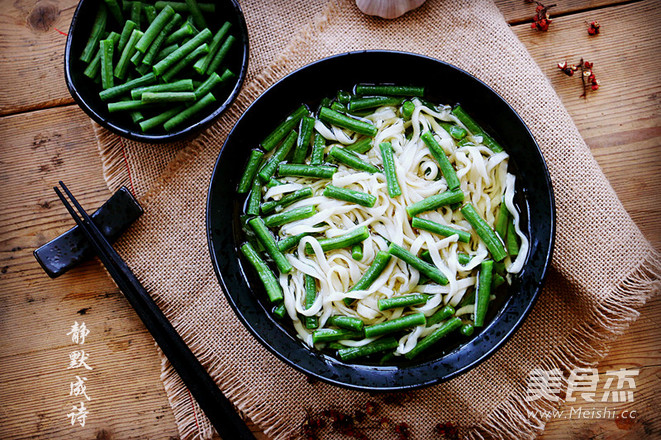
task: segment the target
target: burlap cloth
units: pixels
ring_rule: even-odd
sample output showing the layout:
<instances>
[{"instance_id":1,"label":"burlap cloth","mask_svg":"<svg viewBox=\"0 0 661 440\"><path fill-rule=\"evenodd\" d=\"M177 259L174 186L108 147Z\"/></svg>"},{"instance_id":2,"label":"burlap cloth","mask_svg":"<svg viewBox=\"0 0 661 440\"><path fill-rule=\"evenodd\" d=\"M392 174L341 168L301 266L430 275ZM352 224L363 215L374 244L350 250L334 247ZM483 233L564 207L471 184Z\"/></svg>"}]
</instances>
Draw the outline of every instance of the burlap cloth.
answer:
<instances>
[{"instance_id":1,"label":"burlap cloth","mask_svg":"<svg viewBox=\"0 0 661 440\"><path fill-rule=\"evenodd\" d=\"M605 354L610 342L638 316L637 311L660 286L661 260L626 213L546 78L490 1L430 0L423 7L392 22L362 15L351 0L330 2L246 0L242 2L251 41L250 69L241 95L221 120L193 142L162 146L145 145L123 140L95 126L108 186L113 190L124 183L138 195L146 213L119 242L119 250L223 390L240 409L271 436L278 439L297 435L306 416L331 407L347 413L363 406L370 398L382 402L379 416L410 424L415 439L436 438L433 429L438 422L452 422L462 427L461 433L470 438L532 438L544 429L544 420L527 414L527 410L548 409L548 400L525 401L527 378L532 369L570 368L593 364ZM310 384L303 375L282 363L258 344L237 320L222 294L211 266L205 235L205 201L212 168L226 135L247 106L271 84L294 69L329 55L358 49L393 49L429 55L461 67L487 83L506 99L524 119L543 151L553 180L557 210L557 237L552 266L544 289L530 316L511 340L482 365L446 383L410 393L405 399L386 399L318 383ZM210 438L212 429L164 358L162 377L182 438ZM367 422L369 438L395 438L393 428L378 428L373 420ZM327 429L325 439L335 436Z\"/></svg>"}]
</instances>

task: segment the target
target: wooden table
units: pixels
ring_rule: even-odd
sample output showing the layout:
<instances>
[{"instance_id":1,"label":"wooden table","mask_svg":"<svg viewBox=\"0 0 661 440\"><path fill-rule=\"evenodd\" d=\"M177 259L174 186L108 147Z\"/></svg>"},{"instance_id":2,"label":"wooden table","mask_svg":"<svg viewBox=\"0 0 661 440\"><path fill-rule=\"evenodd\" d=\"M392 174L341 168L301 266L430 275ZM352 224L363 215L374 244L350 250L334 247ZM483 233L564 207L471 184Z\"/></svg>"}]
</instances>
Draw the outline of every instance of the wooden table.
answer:
<instances>
[{"instance_id":1,"label":"wooden table","mask_svg":"<svg viewBox=\"0 0 661 440\"><path fill-rule=\"evenodd\" d=\"M50 188L63 178L88 208L100 205L110 194L104 182L90 120L73 102L64 84L62 64L65 36L77 1L73 0L4 0L0 1L0 136L1 160L0 283L0 407L2 411L0 438L169 439L179 435L160 379L160 362L151 337L97 261L88 262L68 275L51 281L32 258L32 250L69 228L72 222ZM496 0L502 12L552 83L629 213L656 247L661 249L661 207L657 201L661 190L661 71L657 66L661 57L657 26L661 19L658 1L557 0L549 33L534 32L529 25L535 7L522 0ZM551 419L543 439L619 439L658 438L661 434L661 419L657 409L661 358L658 323L661 319L661 300L657 296L646 305L639 320L615 342L609 355L599 363L599 372L621 368L640 368L635 397L636 420L623 421L596 419ZM87 372L90 411L85 428L72 428L66 415L71 409L69 355L75 348L67 334L74 321L85 322L90 331L84 346L94 370ZM594 70L602 84L601 90L581 100L580 79L566 77L555 67L558 61L578 62L581 57L594 62ZM588 37L586 24L594 19L602 24L600 36ZM508 66L525 70L527 66Z\"/></svg>"}]
</instances>

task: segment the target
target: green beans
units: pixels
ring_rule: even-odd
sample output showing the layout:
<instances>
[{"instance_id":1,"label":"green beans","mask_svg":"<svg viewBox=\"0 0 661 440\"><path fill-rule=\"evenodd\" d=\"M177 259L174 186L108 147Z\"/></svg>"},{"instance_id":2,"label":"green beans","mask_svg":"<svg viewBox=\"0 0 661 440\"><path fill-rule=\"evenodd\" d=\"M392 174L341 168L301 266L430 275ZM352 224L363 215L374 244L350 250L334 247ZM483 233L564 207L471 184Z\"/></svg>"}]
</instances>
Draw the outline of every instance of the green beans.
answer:
<instances>
[{"instance_id":1,"label":"green beans","mask_svg":"<svg viewBox=\"0 0 661 440\"><path fill-rule=\"evenodd\" d=\"M364 154L372 148L372 142L373 138L365 137L360 140L352 144L344 146L345 149L360 154Z\"/></svg>"},{"instance_id":2,"label":"green beans","mask_svg":"<svg viewBox=\"0 0 661 440\"><path fill-rule=\"evenodd\" d=\"M485 319L491 292L493 264L493 260L485 260L480 265L480 269L478 277L478 287L477 298L475 308L475 316L474 323L475 327L483 327Z\"/></svg>"},{"instance_id":3,"label":"green beans","mask_svg":"<svg viewBox=\"0 0 661 440\"><path fill-rule=\"evenodd\" d=\"M464 265L468 264L472 260L472 256L462 253L457 253L457 259L460 264Z\"/></svg>"},{"instance_id":4,"label":"green beans","mask_svg":"<svg viewBox=\"0 0 661 440\"><path fill-rule=\"evenodd\" d=\"M210 92L191 106L187 108L177 115L173 117L164 124L165 131L170 131L183 123L192 117L192 116L201 111L206 107L216 101L215 97Z\"/></svg>"},{"instance_id":5,"label":"green beans","mask_svg":"<svg viewBox=\"0 0 661 440\"><path fill-rule=\"evenodd\" d=\"M100 4L95 17L90 36L80 58L83 62L87 63L91 62L94 55L99 47L99 42L103 33L105 32L107 17L107 9L104 4Z\"/></svg>"},{"instance_id":6,"label":"green beans","mask_svg":"<svg viewBox=\"0 0 661 440\"><path fill-rule=\"evenodd\" d=\"M283 121L277 126L275 130L268 135L261 143L261 145L266 151L270 151L297 125L301 118L309 113L307 108L303 105L301 105Z\"/></svg>"},{"instance_id":7,"label":"green beans","mask_svg":"<svg viewBox=\"0 0 661 440\"><path fill-rule=\"evenodd\" d=\"M415 109L415 105L413 102L409 101L405 101L402 105L401 110L401 114L404 119L408 120L411 118L413 113Z\"/></svg>"},{"instance_id":8,"label":"green beans","mask_svg":"<svg viewBox=\"0 0 661 440\"><path fill-rule=\"evenodd\" d=\"M424 314L420 313L416 313L403 316L391 320L365 327L364 331L365 337L369 338L397 332L421 325L425 325L426 321Z\"/></svg>"},{"instance_id":9,"label":"green beans","mask_svg":"<svg viewBox=\"0 0 661 440\"><path fill-rule=\"evenodd\" d=\"M175 11L180 12L190 12L189 5L183 2L165 1L157 1L154 6L155 6L157 10L163 9L164 7L168 6L172 7ZM198 6L201 11L207 13L211 13L215 12L215 3L198 3Z\"/></svg>"},{"instance_id":10,"label":"green beans","mask_svg":"<svg viewBox=\"0 0 661 440\"><path fill-rule=\"evenodd\" d=\"M183 21L182 15L175 13L168 22L163 28L161 32L157 35L145 54L144 58L142 60L142 64L145 65L151 66L156 57L159 53L172 29L176 26Z\"/></svg>"},{"instance_id":11,"label":"green beans","mask_svg":"<svg viewBox=\"0 0 661 440\"><path fill-rule=\"evenodd\" d=\"M352 257L354 260L359 261L363 259L363 247L361 243L357 243L359 244L354 244L351 251Z\"/></svg>"},{"instance_id":12,"label":"green beans","mask_svg":"<svg viewBox=\"0 0 661 440\"><path fill-rule=\"evenodd\" d=\"M506 257L507 253L500 239L487 223L476 211L472 204L468 203L460 210L465 218L471 225L477 234L484 242L487 248L492 255L495 261L500 261Z\"/></svg>"},{"instance_id":13,"label":"green beans","mask_svg":"<svg viewBox=\"0 0 661 440\"><path fill-rule=\"evenodd\" d=\"M110 103L107 104L108 111L111 113L118 112L137 110L148 108L151 104L146 103L141 100L125 100L127 101L122 101Z\"/></svg>"},{"instance_id":14,"label":"green beans","mask_svg":"<svg viewBox=\"0 0 661 440\"><path fill-rule=\"evenodd\" d=\"M168 45L172 44L177 43L194 34L195 31L192 25L187 22L176 31L170 34L165 40L165 44Z\"/></svg>"},{"instance_id":15,"label":"green beans","mask_svg":"<svg viewBox=\"0 0 661 440\"><path fill-rule=\"evenodd\" d=\"M286 308L284 304L285 303L280 303L280 304L276 306L273 310L273 314L277 317L279 318L283 318L285 316L286 312Z\"/></svg>"},{"instance_id":16,"label":"green beans","mask_svg":"<svg viewBox=\"0 0 661 440\"><path fill-rule=\"evenodd\" d=\"M156 127L161 125L173 117L178 114L183 110L183 106L178 106L164 112L151 118L144 120L139 123L140 127L143 132L146 132Z\"/></svg>"},{"instance_id":17,"label":"green beans","mask_svg":"<svg viewBox=\"0 0 661 440\"><path fill-rule=\"evenodd\" d=\"M268 216L264 219L265 223L268 227L272 227L279 226L295 221L301 220L310 217L316 213L316 209L315 206L306 206L304 207L296 208L285 211Z\"/></svg>"},{"instance_id":18,"label":"green beans","mask_svg":"<svg viewBox=\"0 0 661 440\"><path fill-rule=\"evenodd\" d=\"M380 311L382 311L394 308L400 308L423 304L427 302L430 297L424 294L411 294L402 296L389 298L379 299L378 302L378 307Z\"/></svg>"},{"instance_id":19,"label":"green beans","mask_svg":"<svg viewBox=\"0 0 661 440\"><path fill-rule=\"evenodd\" d=\"M281 273L285 274L291 272L292 266L286 258L278 248L274 239L271 233L266 226L263 219L259 217L255 217L248 221L249 224L258 240L262 245L268 254L273 260Z\"/></svg>"},{"instance_id":20,"label":"green beans","mask_svg":"<svg viewBox=\"0 0 661 440\"><path fill-rule=\"evenodd\" d=\"M331 238L319 239L318 241L323 252L328 252L326 251L349 247L355 244L363 241L369 237L369 232L367 226L361 226L343 235ZM314 252L312 246L308 243L305 250L307 254L311 254Z\"/></svg>"},{"instance_id":21,"label":"green beans","mask_svg":"<svg viewBox=\"0 0 661 440\"><path fill-rule=\"evenodd\" d=\"M348 129L357 133L369 136L375 136L378 130L374 125L366 121L355 119L337 112L326 107L322 107L319 113L319 118L324 122Z\"/></svg>"},{"instance_id":22,"label":"green beans","mask_svg":"<svg viewBox=\"0 0 661 440\"><path fill-rule=\"evenodd\" d=\"M258 173L258 178L263 182L268 181L275 173L281 161L283 161L289 153L296 142L297 134L293 129L280 146L271 157L263 166Z\"/></svg>"},{"instance_id":23,"label":"green beans","mask_svg":"<svg viewBox=\"0 0 661 440\"><path fill-rule=\"evenodd\" d=\"M306 116L301 119L299 135L297 141L297 143L292 160L293 163L303 164L305 160L312 137L315 120L316 119Z\"/></svg>"},{"instance_id":24,"label":"green beans","mask_svg":"<svg viewBox=\"0 0 661 440\"><path fill-rule=\"evenodd\" d=\"M398 347L398 341L391 337L381 339L377 340L363 346L357 347L350 347L339 349L337 352L338 356L344 361L348 361L359 358L386 351L393 350Z\"/></svg>"},{"instance_id":25,"label":"green beans","mask_svg":"<svg viewBox=\"0 0 661 440\"><path fill-rule=\"evenodd\" d=\"M424 96L424 87L405 86L385 85L380 85L358 84L355 88L355 93L359 95L378 95L397 96L420 97Z\"/></svg>"},{"instance_id":26,"label":"green beans","mask_svg":"<svg viewBox=\"0 0 661 440\"><path fill-rule=\"evenodd\" d=\"M114 86L114 82L113 69L112 63L114 50L114 41L111 39L105 39L100 42L101 60L101 72L102 88L105 90L110 88Z\"/></svg>"},{"instance_id":27,"label":"green beans","mask_svg":"<svg viewBox=\"0 0 661 440\"><path fill-rule=\"evenodd\" d=\"M426 323L428 327L434 325L447 319L455 314L455 310L451 305L446 305L427 318L427 323Z\"/></svg>"},{"instance_id":28,"label":"green beans","mask_svg":"<svg viewBox=\"0 0 661 440\"><path fill-rule=\"evenodd\" d=\"M174 15L175 11L169 6L167 6L160 11L156 17L151 23L140 39L136 44L136 50L144 54L149 47L165 27Z\"/></svg>"},{"instance_id":29,"label":"green beans","mask_svg":"<svg viewBox=\"0 0 661 440\"><path fill-rule=\"evenodd\" d=\"M317 165L311 166L313 165L290 164L282 163L278 167L278 175L282 177L290 176L303 177L312 177L326 179L330 179L337 170L337 168L330 166Z\"/></svg>"},{"instance_id":30,"label":"green beans","mask_svg":"<svg viewBox=\"0 0 661 440\"><path fill-rule=\"evenodd\" d=\"M348 104L348 110L352 112L361 110L374 108L384 106L397 106L401 104L402 100L401 98L384 96L372 96L368 97L360 97L352 98Z\"/></svg>"},{"instance_id":31,"label":"green beans","mask_svg":"<svg viewBox=\"0 0 661 440\"><path fill-rule=\"evenodd\" d=\"M223 40L231 27L231 23L226 21L216 33L213 37L210 45L210 49L208 54L203 58L199 60L194 64L193 68L201 75L205 74L208 68L212 61L222 44Z\"/></svg>"},{"instance_id":32,"label":"green beans","mask_svg":"<svg viewBox=\"0 0 661 440\"><path fill-rule=\"evenodd\" d=\"M129 38L128 42L127 42L115 67L114 76L122 80L126 77L128 66L130 59L136 51L135 45L140 38L142 37L143 33L137 29L134 29Z\"/></svg>"},{"instance_id":33,"label":"green beans","mask_svg":"<svg viewBox=\"0 0 661 440\"><path fill-rule=\"evenodd\" d=\"M492 290L494 290L499 287L506 282L506 279L502 276L496 272L494 271L492 274Z\"/></svg>"},{"instance_id":34,"label":"green beans","mask_svg":"<svg viewBox=\"0 0 661 440\"><path fill-rule=\"evenodd\" d=\"M193 92L193 83L191 79L183 79L176 82L140 87L131 90L131 97L134 99L141 99L143 94L147 92L153 93L170 92Z\"/></svg>"},{"instance_id":35,"label":"green beans","mask_svg":"<svg viewBox=\"0 0 661 440\"><path fill-rule=\"evenodd\" d=\"M449 205L461 202L464 200L464 193L460 190L449 190L442 193L426 198L407 207L406 210L409 215L413 217L423 212L434 210L442 206Z\"/></svg>"},{"instance_id":36,"label":"green beans","mask_svg":"<svg viewBox=\"0 0 661 440\"><path fill-rule=\"evenodd\" d=\"M507 246L508 254L514 257L518 255L520 250L518 239L515 228L513 217L508 224L507 235Z\"/></svg>"},{"instance_id":37,"label":"green beans","mask_svg":"<svg viewBox=\"0 0 661 440\"><path fill-rule=\"evenodd\" d=\"M209 74L218 70L222 62L233 45L237 39L233 36L229 35L217 52L207 68L206 73Z\"/></svg>"},{"instance_id":38,"label":"green beans","mask_svg":"<svg viewBox=\"0 0 661 440\"><path fill-rule=\"evenodd\" d=\"M353 330L351 331L362 332L364 329L364 322L358 318L347 316L334 315L329 318L328 321L329 324L334 325L342 329Z\"/></svg>"},{"instance_id":39,"label":"green beans","mask_svg":"<svg viewBox=\"0 0 661 440\"><path fill-rule=\"evenodd\" d=\"M147 103L156 103L179 102L190 102L195 101L196 96L194 92L144 92L141 98L142 102Z\"/></svg>"},{"instance_id":40,"label":"green beans","mask_svg":"<svg viewBox=\"0 0 661 440\"><path fill-rule=\"evenodd\" d=\"M340 340L355 339L362 338L364 333L345 329L336 329L324 328L314 331L312 335L313 343L327 342L331 342Z\"/></svg>"},{"instance_id":41,"label":"green beans","mask_svg":"<svg viewBox=\"0 0 661 440\"><path fill-rule=\"evenodd\" d=\"M151 5L144 5L143 8L143 12L144 12L148 22L150 26L156 18L157 17L157 13L155 7Z\"/></svg>"},{"instance_id":42,"label":"green beans","mask_svg":"<svg viewBox=\"0 0 661 440\"><path fill-rule=\"evenodd\" d=\"M367 290L381 274L388 264L392 256L388 252L382 251L378 251L371 265L359 280L349 291L356 291ZM349 298L345 298L345 302L350 301L354 301Z\"/></svg>"},{"instance_id":43,"label":"green beans","mask_svg":"<svg viewBox=\"0 0 661 440\"><path fill-rule=\"evenodd\" d=\"M482 143L488 147L494 152L498 153L503 151L503 149L495 139L494 139L481 128L464 110L461 106L457 105L451 112L469 129L472 134L482 136L483 140Z\"/></svg>"},{"instance_id":44,"label":"green beans","mask_svg":"<svg viewBox=\"0 0 661 440\"><path fill-rule=\"evenodd\" d=\"M306 292L305 297L305 308L308 309L312 306L316 299L317 293L316 282L315 278L309 275L305 274L304 278L305 280L305 288ZM318 320L318 316L305 316L305 324L306 328L310 329L314 329L319 327Z\"/></svg>"},{"instance_id":45,"label":"green beans","mask_svg":"<svg viewBox=\"0 0 661 440\"><path fill-rule=\"evenodd\" d=\"M438 284L445 285L449 282L447 279L437 267L428 263L417 257L405 249L393 243L391 243L389 247L389 253L394 256L402 260Z\"/></svg>"},{"instance_id":46,"label":"green beans","mask_svg":"<svg viewBox=\"0 0 661 440\"><path fill-rule=\"evenodd\" d=\"M430 150L432 154L437 161L440 169L447 183L450 190L454 190L460 188L460 183L455 170L445 154L445 152L432 135L431 132L427 131L420 136Z\"/></svg>"},{"instance_id":47,"label":"green beans","mask_svg":"<svg viewBox=\"0 0 661 440\"><path fill-rule=\"evenodd\" d=\"M260 208L263 215L267 215L271 213L276 210L276 208L280 207L284 208L300 200L307 198L312 197L313 193L312 188L306 187L284 196L279 200L275 200L269 201L262 203Z\"/></svg>"},{"instance_id":48,"label":"green beans","mask_svg":"<svg viewBox=\"0 0 661 440\"><path fill-rule=\"evenodd\" d=\"M161 76L166 70L170 68L196 49L199 46L212 37L211 32L206 28L196 35L190 40L184 44L178 49L169 55L164 59L160 61L153 66L153 71L157 76Z\"/></svg>"},{"instance_id":49,"label":"green beans","mask_svg":"<svg viewBox=\"0 0 661 440\"><path fill-rule=\"evenodd\" d=\"M167 82L168 82L177 74L185 68L194 62L200 57L208 53L209 49L208 44L204 43L196 48L190 53L180 60L166 71L162 75L162 79Z\"/></svg>"},{"instance_id":50,"label":"green beans","mask_svg":"<svg viewBox=\"0 0 661 440\"><path fill-rule=\"evenodd\" d=\"M190 12L196 26L200 28L206 28L207 26L206 21L198 4L196 0L185 0L185 2L188 7L189 12Z\"/></svg>"},{"instance_id":51,"label":"green beans","mask_svg":"<svg viewBox=\"0 0 661 440\"><path fill-rule=\"evenodd\" d=\"M390 197L393 198L401 195L401 189L398 182L396 171L392 146L389 142L384 142L379 145L382 157L384 172L386 178L388 191Z\"/></svg>"},{"instance_id":52,"label":"green beans","mask_svg":"<svg viewBox=\"0 0 661 440\"><path fill-rule=\"evenodd\" d=\"M462 322L460 318L456 317L446 322L440 327L420 341L412 350L405 354L406 359L412 359L419 355L422 352L428 349L435 344L441 339L461 326Z\"/></svg>"},{"instance_id":53,"label":"green beans","mask_svg":"<svg viewBox=\"0 0 661 440\"><path fill-rule=\"evenodd\" d=\"M131 20L134 21L140 28L141 22L141 16L143 4L139 1L132 1L131 4L130 12L131 16Z\"/></svg>"},{"instance_id":54,"label":"green beans","mask_svg":"<svg viewBox=\"0 0 661 440\"><path fill-rule=\"evenodd\" d=\"M375 206L377 198L370 194L355 190L337 187L332 185L327 185L323 192L323 196L353 203L370 208Z\"/></svg>"},{"instance_id":55,"label":"green beans","mask_svg":"<svg viewBox=\"0 0 661 440\"><path fill-rule=\"evenodd\" d=\"M210 92L217 86L230 79L234 78L235 74L228 69L226 69L220 77L216 72L212 72L206 80L195 89L195 93L198 99L203 96Z\"/></svg>"},{"instance_id":56,"label":"green beans","mask_svg":"<svg viewBox=\"0 0 661 440\"><path fill-rule=\"evenodd\" d=\"M365 171L371 173L375 173L380 171L376 166L362 160L354 153L343 148L337 146L333 146L328 154L332 157L338 162L343 164L349 167L356 169L360 171Z\"/></svg>"},{"instance_id":57,"label":"green beans","mask_svg":"<svg viewBox=\"0 0 661 440\"><path fill-rule=\"evenodd\" d=\"M428 220L419 218L414 216L411 223L412 227L424 230L441 235L447 237L454 235L458 235L458 240L462 242L469 243L470 241L471 235L469 232L463 231L444 225Z\"/></svg>"},{"instance_id":58,"label":"green beans","mask_svg":"<svg viewBox=\"0 0 661 440\"><path fill-rule=\"evenodd\" d=\"M499 209L496 220L495 227L495 231L498 235L503 243L505 243L508 228L509 220L509 212L507 208L503 196Z\"/></svg>"},{"instance_id":59,"label":"green beans","mask_svg":"<svg viewBox=\"0 0 661 440\"><path fill-rule=\"evenodd\" d=\"M123 23L123 17L121 9L117 0L105 0L105 2L109 12L110 12L115 20L119 23Z\"/></svg>"},{"instance_id":60,"label":"green beans","mask_svg":"<svg viewBox=\"0 0 661 440\"><path fill-rule=\"evenodd\" d=\"M255 216L259 215L259 206L261 199L261 184L258 179L254 179L251 188L251 190L248 197L246 210L246 214Z\"/></svg>"},{"instance_id":61,"label":"green beans","mask_svg":"<svg viewBox=\"0 0 661 440\"><path fill-rule=\"evenodd\" d=\"M453 138L457 140L461 140L468 134L465 129L457 125L451 123L445 122L438 122L449 135Z\"/></svg>"},{"instance_id":62,"label":"green beans","mask_svg":"<svg viewBox=\"0 0 661 440\"><path fill-rule=\"evenodd\" d=\"M283 294L282 289L275 275L254 249L249 243L244 243L240 249L250 264L253 266L264 286L268 297L271 302L283 301Z\"/></svg>"},{"instance_id":63,"label":"green beans","mask_svg":"<svg viewBox=\"0 0 661 440\"><path fill-rule=\"evenodd\" d=\"M309 233L301 233L301 234L290 236L278 241L277 244L279 250L284 253L290 250L299 244L300 240L304 237L310 235Z\"/></svg>"},{"instance_id":64,"label":"green beans","mask_svg":"<svg viewBox=\"0 0 661 440\"><path fill-rule=\"evenodd\" d=\"M120 37L118 47L118 52L122 52L124 49L134 29L138 27L136 23L131 20L127 20L124 24Z\"/></svg>"},{"instance_id":65,"label":"green beans","mask_svg":"<svg viewBox=\"0 0 661 440\"><path fill-rule=\"evenodd\" d=\"M314 136L313 146L310 161L310 165L320 165L323 163L325 144L325 139L321 134L317 133Z\"/></svg>"},{"instance_id":66,"label":"green beans","mask_svg":"<svg viewBox=\"0 0 661 440\"><path fill-rule=\"evenodd\" d=\"M474 325L470 323L464 323L460 328L460 333L465 336L468 337L472 336L474 332Z\"/></svg>"}]
</instances>

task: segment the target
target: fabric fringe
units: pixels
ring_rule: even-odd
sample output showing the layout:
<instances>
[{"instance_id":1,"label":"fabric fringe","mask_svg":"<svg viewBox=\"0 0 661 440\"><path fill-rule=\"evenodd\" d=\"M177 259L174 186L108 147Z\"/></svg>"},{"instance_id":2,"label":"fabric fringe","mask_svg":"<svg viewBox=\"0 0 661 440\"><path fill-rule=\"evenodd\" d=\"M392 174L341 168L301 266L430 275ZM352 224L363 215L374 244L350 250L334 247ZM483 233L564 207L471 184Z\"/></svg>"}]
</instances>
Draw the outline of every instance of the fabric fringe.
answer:
<instances>
[{"instance_id":1,"label":"fabric fringe","mask_svg":"<svg viewBox=\"0 0 661 440\"><path fill-rule=\"evenodd\" d=\"M643 262L593 311L592 318L574 330L566 340L559 343L566 349L552 354L539 368L546 371L558 368L565 373L575 368L594 366L608 354L611 343L627 329L640 315L639 311L651 297L661 291L661 254L652 249ZM526 390L522 389L517 391L501 404L477 426L467 434L467 438L474 440L497 439L533 439L542 433L547 421L543 416L553 409L558 409L564 402L553 403L545 399L540 399L530 402L526 401Z\"/></svg>"},{"instance_id":2,"label":"fabric fringe","mask_svg":"<svg viewBox=\"0 0 661 440\"><path fill-rule=\"evenodd\" d=\"M124 147L122 137L114 134L109 131L104 129L94 121L90 120L97 140L97 144L103 167L103 175L109 189L114 192L124 185L133 191L127 166Z\"/></svg>"}]
</instances>

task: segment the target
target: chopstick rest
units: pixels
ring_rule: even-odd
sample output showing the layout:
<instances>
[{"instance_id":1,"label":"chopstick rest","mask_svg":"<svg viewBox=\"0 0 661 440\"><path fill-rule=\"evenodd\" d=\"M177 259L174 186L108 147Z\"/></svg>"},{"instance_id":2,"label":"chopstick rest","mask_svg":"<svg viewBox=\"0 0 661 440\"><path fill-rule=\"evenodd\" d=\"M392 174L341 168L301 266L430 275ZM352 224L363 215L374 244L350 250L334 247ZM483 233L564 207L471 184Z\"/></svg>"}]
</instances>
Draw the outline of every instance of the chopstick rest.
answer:
<instances>
[{"instance_id":1,"label":"chopstick rest","mask_svg":"<svg viewBox=\"0 0 661 440\"><path fill-rule=\"evenodd\" d=\"M33 254L46 273L52 278L56 278L78 264L92 258L96 253L78 226L76 226L35 250ZM142 215L144 211L137 201L126 187L121 187L97 210L90 216L95 224L106 238L112 243L138 218Z\"/></svg>"}]
</instances>

